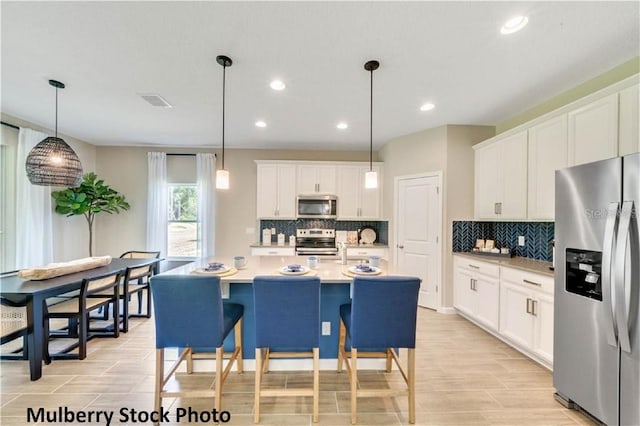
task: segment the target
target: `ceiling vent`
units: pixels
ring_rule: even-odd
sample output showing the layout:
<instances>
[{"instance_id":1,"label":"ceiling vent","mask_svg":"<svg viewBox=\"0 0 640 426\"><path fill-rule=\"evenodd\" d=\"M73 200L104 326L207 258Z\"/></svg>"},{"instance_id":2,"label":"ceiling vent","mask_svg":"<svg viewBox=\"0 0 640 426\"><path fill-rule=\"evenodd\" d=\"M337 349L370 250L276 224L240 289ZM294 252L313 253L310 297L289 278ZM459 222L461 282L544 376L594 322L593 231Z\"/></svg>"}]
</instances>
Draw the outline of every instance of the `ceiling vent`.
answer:
<instances>
[{"instance_id":1,"label":"ceiling vent","mask_svg":"<svg viewBox=\"0 0 640 426\"><path fill-rule=\"evenodd\" d=\"M155 107L172 108L172 105L167 102L164 98L157 94L139 94L140 98L141 97L150 104Z\"/></svg>"}]
</instances>

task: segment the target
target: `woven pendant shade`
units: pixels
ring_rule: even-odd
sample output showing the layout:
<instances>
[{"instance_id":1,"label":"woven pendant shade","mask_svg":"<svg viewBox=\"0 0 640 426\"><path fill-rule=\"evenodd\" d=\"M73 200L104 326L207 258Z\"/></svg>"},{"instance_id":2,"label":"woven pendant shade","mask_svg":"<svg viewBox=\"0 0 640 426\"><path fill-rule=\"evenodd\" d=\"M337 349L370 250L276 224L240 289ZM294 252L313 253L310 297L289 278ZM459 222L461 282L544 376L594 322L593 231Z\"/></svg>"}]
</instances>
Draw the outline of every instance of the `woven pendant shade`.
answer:
<instances>
[{"instance_id":1,"label":"woven pendant shade","mask_svg":"<svg viewBox=\"0 0 640 426\"><path fill-rule=\"evenodd\" d=\"M35 185L50 186L59 186L76 187L80 185L83 171L81 163L77 155L71 147L62 139L57 137L58 119L58 89L66 88L64 84L55 80L49 80L49 84L56 89L55 118L55 136L46 138L40 142L31 150L26 159L25 163L27 176L30 182Z\"/></svg>"},{"instance_id":2,"label":"woven pendant shade","mask_svg":"<svg viewBox=\"0 0 640 426\"><path fill-rule=\"evenodd\" d=\"M26 161L26 168L27 176L30 182L35 185L76 187L80 185L83 171L81 163L78 157L71 147L62 138L52 137L47 137L35 146L28 155Z\"/></svg>"}]
</instances>

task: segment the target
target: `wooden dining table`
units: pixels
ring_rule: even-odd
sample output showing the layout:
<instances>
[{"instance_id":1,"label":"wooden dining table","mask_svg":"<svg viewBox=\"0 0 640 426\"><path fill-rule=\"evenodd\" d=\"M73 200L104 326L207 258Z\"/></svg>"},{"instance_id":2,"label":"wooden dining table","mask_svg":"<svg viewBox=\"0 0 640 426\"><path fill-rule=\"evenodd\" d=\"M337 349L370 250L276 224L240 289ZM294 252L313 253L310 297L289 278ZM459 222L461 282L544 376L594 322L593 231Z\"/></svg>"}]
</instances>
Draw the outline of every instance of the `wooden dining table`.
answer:
<instances>
[{"instance_id":1,"label":"wooden dining table","mask_svg":"<svg viewBox=\"0 0 640 426\"><path fill-rule=\"evenodd\" d=\"M107 265L92 269L44 280L34 280L22 279L16 275L0 277L0 296L19 305L26 306L28 331L27 338L27 349L30 373L30 380L35 381L42 377L42 365L44 353L44 304L47 298L58 296L81 288L82 280L108 273L119 272L123 274L127 267L136 267L159 263L161 259L127 259L115 258Z\"/></svg>"}]
</instances>

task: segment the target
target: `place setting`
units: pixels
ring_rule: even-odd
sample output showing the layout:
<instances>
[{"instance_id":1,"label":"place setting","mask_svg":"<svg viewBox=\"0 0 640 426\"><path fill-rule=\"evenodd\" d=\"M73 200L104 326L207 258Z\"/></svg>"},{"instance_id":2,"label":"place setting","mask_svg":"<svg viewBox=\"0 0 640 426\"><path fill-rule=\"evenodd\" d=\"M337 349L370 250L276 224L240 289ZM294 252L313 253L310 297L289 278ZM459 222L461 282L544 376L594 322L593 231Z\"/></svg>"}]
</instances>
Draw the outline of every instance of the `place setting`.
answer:
<instances>
[{"instance_id":1,"label":"place setting","mask_svg":"<svg viewBox=\"0 0 640 426\"><path fill-rule=\"evenodd\" d=\"M362 262L356 265L349 266L348 268L343 268L342 273L347 276L351 277L362 276L374 276L382 274L382 270L379 266L379 262L371 261L371 259L368 263Z\"/></svg>"},{"instance_id":2,"label":"place setting","mask_svg":"<svg viewBox=\"0 0 640 426\"><path fill-rule=\"evenodd\" d=\"M191 273L198 275L213 275L217 276L222 277L230 276L236 274L239 270L234 266L228 266L221 262L209 262L206 267L194 269Z\"/></svg>"},{"instance_id":3,"label":"place setting","mask_svg":"<svg viewBox=\"0 0 640 426\"><path fill-rule=\"evenodd\" d=\"M277 269L276 272L281 275L290 276L311 275L315 275L316 271L307 266L302 265L298 264L289 264Z\"/></svg>"}]
</instances>

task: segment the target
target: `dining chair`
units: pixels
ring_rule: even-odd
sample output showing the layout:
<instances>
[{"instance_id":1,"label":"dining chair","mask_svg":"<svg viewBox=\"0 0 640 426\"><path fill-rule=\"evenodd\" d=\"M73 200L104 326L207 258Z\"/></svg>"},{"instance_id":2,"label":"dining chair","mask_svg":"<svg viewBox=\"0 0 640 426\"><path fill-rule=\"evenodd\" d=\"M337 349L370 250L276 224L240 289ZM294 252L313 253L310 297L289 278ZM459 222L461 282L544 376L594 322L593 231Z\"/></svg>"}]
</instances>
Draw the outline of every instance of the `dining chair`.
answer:
<instances>
[{"instance_id":1,"label":"dining chair","mask_svg":"<svg viewBox=\"0 0 640 426\"><path fill-rule=\"evenodd\" d=\"M27 359L27 319L26 306L18 304L4 298L0 298L1 309L0 312L0 345L4 345L21 338L23 343L19 346L12 347L10 353L3 353L0 358L4 360Z\"/></svg>"},{"instance_id":2,"label":"dining chair","mask_svg":"<svg viewBox=\"0 0 640 426\"><path fill-rule=\"evenodd\" d=\"M397 276L384 277L355 277L352 284L352 303L340 305L340 327L338 355L338 372L342 371L343 361L349 377L351 394L351 424L357 423L357 397L372 397L408 395L409 423L415 423L415 341L418 294L420 286L420 278ZM386 359L386 371L390 373L394 360L407 386L407 389L382 389L358 388L357 362L359 357L382 357ZM407 348L408 360L406 372L402 367L397 352L398 348ZM345 349L348 342L351 349Z\"/></svg>"},{"instance_id":3,"label":"dining chair","mask_svg":"<svg viewBox=\"0 0 640 426\"><path fill-rule=\"evenodd\" d=\"M222 409L222 387L235 361L240 374L243 370L242 345L242 321L244 308L241 304L223 302L220 286L220 278L216 276L178 275L158 275L151 278L151 290L155 312L156 362L155 385L155 409L160 410L163 397L185 397L214 398L214 407L219 413ZM187 374L193 373L193 358L215 358L216 367L214 388L174 391L165 390L165 386L174 375L181 362L187 360ZM177 360L170 368L166 377L164 367L164 348L182 348ZM230 333L234 329L235 347L223 370L224 352L224 340ZM215 348L215 354L206 352L209 348Z\"/></svg>"},{"instance_id":4,"label":"dining chair","mask_svg":"<svg viewBox=\"0 0 640 426\"><path fill-rule=\"evenodd\" d=\"M254 423L260 422L260 401L262 396L313 396L313 422L318 422L319 412L319 356L320 334L320 278L314 277L290 276L286 277L272 276L256 276L253 281L255 316L256 359L254 417ZM263 372L268 369L269 358L313 358L313 388L277 389L261 389Z\"/></svg>"},{"instance_id":5,"label":"dining chair","mask_svg":"<svg viewBox=\"0 0 640 426\"><path fill-rule=\"evenodd\" d=\"M44 359L47 364L53 359L86 359L87 342L91 337L100 336L111 336L117 338L119 334L119 308L118 304L119 294L120 271L115 271L84 279L82 281L79 295L49 306L44 307ZM90 329L89 316L90 312L111 303L114 305L114 311L113 324L110 330L99 329L94 332ZM76 342L53 355L49 353L49 339L52 337L78 338ZM50 319L68 319L69 327L65 330L50 331ZM78 354L67 353L77 347Z\"/></svg>"}]
</instances>

